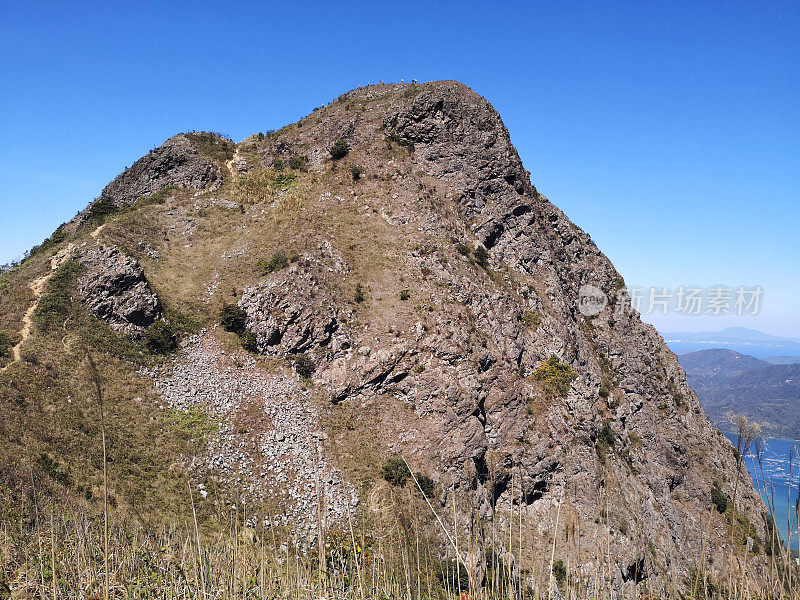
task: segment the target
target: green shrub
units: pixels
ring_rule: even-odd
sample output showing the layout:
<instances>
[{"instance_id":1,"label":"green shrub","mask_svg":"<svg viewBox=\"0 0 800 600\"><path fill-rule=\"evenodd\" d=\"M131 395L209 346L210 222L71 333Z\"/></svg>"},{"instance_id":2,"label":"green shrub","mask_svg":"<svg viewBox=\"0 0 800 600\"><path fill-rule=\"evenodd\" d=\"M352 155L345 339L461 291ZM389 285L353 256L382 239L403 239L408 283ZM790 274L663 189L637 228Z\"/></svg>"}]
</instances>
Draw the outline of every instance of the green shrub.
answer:
<instances>
[{"instance_id":1,"label":"green shrub","mask_svg":"<svg viewBox=\"0 0 800 600\"><path fill-rule=\"evenodd\" d=\"M357 166L353 165L351 168L351 173L353 181L358 181L361 177L361 169Z\"/></svg>"},{"instance_id":2,"label":"green shrub","mask_svg":"<svg viewBox=\"0 0 800 600\"><path fill-rule=\"evenodd\" d=\"M333 160L338 160L343 158L349 153L350 149L348 143L344 140L341 139L337 141L330 147L329 152Z\"/></svg>"},{"instance_id":3,"label":"green shrub","mask_svg":"<svg viewBox=\"0 0 800 600\"><path fill-rule=\"evenodd\" d=\"M757 555L760 553L761 549L760 539L756 538L752 538L752 546L750 552L751 555Z\"/></svg>"},{"instance_id":4,"label":"green shrub","mask_svg":"<svg viewBox=\"0 0 800 600\"><path fill-rule=\"evenodd\" d=\"M471 253L472 249L467 245L461 243L457 243L456 245L456 249L459 253L460 254L464 256L468 256Z\"/></svg>"},{"instance_id":5,"label":"green shrub","mask_svg":"<svg viewBox=\"0 0 800 600\"><path fill-rule=\"evenodd\" d=\"M513 598L516 596L515 579L511 565L507 564L503 557L507 555L493 548L486 548L484 552L484 556L486 568L486 581L491 582L495 590L492 596L499 598Z\"/></svg>"},{"instance_id":6,"label":"green shrub","mask_svg":"<svg viewBox=\"0 0 800 600\"><path fill-rule=\"evenodd\" d=\"M136 208L151 205L164 204L169 197L178 191L178 186L173 185L169 185L163 187L158 191L148 195L140 197L134 204Z\"/></svg>"},{"instance_id":7,"label":"green shrub","mask_svg":"<svg viewBox=\"0 0 800 600\"><path fill-rule=\"evenodd\" d=\"M429 498L433 498L435 491L435 485L433 479L429 476L418 471L415 475L416 480L425 497Z\"/></svg>"},{"instance_id":8,"label":"green shrub","mask_svg":"<svg viewBox=\"0 0 800 600\"><path fill-rule=\"evenodd\" d=\"M66 230L66 224L62 224L54 231L52 235L39 245L33 247L28 253L28 257L33 256L39 253L50 249L69 238L69 234Z\"/></svg>"},{"instance_id":9,"label":"green shrub","mask_svg":"<svg viewBox=\"0 0 800 600\"><path fill-rule=\"evenodd\" d=\"M52 479L57 482L66 487L70 487L72 484L72 479L68 472L61 470L58 461L54 460L46 453L41 453L36 462L39 467Z\"/></svg>"},{"instance_id":10,"label":"green shrub","mask_svg":"<svg viewBox=\"0 0 800 600\"><path fill-rule=\"evenodd\" d=\"M712 503L716 509L720 513L725 514L727 510L729 500L727 495L722 492L720 488L716 484L712 487L711 494L711 499Z\"/></svg>"},{"instance_id":11,"label":"green shrub","mask_svg":"<svg viewBox=\"0 0 800 600\"><path fill-rule=\"evenodd\" d=\"M242 174L234 181L232 198L241 204L271 201L275 199L275 192L285 190L292 186L296 181L296 175L290 172L276 171L272 169L257 169Z\"/></svg>"},{"instance_id":12,"label":"green shrub","mask_svg":"<svg viewBox=\"0 0 800 600\"><path fill-rule=\"evenodd\" d=\"M284 165L283 161L278 158L276 158L271 162L271 166L274 170L278 171L282 171L283 170L285 165Z\"/></svg>"},{"instance_id":13,"label":"green shrub","mask_svg":"<svg viewBox=\"0 0 800 600\"><path fill-rule=\"evenodd\" d=\"M299 156L294 156L290 158L289 163L289 167L294 170L304 171L304 172L308 170L308 165L309 161L307 156L303 155Z\"/></svg>"},{"instance_id":14,"label":"green shrub","mask_svg":"<svg viewBox=\"0 0 800 600\"><path fill-rule=\"evenodd\" d=\"M387 133L385 137L388 150L392 148L392 143L396 143L401 146L406 148L412 154L415 150L415 146L413 141L409 139L400 137L395 130L392 130Z\"/></svg>"},{"instance_id":15,"label":"green shrub","mask_svg":"<svg viewBox=\"0 0 800 600\"><path fill-rule=\"evenodd\" d=\"M422 90L422 86L417 84L413 84L403 92L402 97L407 99L416 97Z\"/></svg>"},{"instance_id":16,"label":"green shrub","mask_svg":"<svg viewBox=\"0 0 800 600\"><path fill-rule=\"evenodd\" d=\"M678 407L682 407L684 403L684 396L679 390L678 386L675 381L673 377L670 377L668 384L668 390L672 396L673 400Z\"/></svg>"},{"instance_id":17,"label":"green shrub","mask_svg":"<svg viewBox=\"0 0 800 600\"><path fill-rule=\"evenodd\" d=\"M381 469L381 477L392 485L400 487L405 484L409 476L409 471L404 461L400 458L395 457L391 457L386 460Z\"/></svg>"},{"instance_id":18,"label":"green shrub","mask_svg":"<svg viewBox=\"0 0 800 600\"><path fill-rule=\"evenodd\" d=\"M488 252L484 246L480 245L473 250L473 254L476 264L483 268L488 268L488 259L489 257Z\"/></svg>"},{"instance_id":19,"label":"green shrub","mask_svg":"<svg viewBox=\"0 0 800 600\"><path fill-rule=\"evenodd\" d=\"M451 559L441 561L435 565L435 571L440 583L445 589L449 589L456 593L466 592L469 588L469 574L466 568L456 560Z\"/></svg>"},{"instance_id":20,"label":"green shrub","mask_svg":"<svg viewBox=\"0 0 800 600\"><path fill-rule=\"evenodd\" d=\"M280 270L287 267L289 263L286 253L282 250L277 250L267 261L261 260L257 263L257 266L264 275Z\"/></svg>"},{"instance_id":21,"label":"green shrub","mask_svg":"<svg viewBox=\"0 0 800 600\"><path fill-rule=\"evenodd\" d=\"M562 559L558 559L553 562L552 571L554 577L559 585L563 584L566 579L567 571Z\"/></svg>"},{"instance_id":22,"label":"green shrub","mask_svg":"<svg viewBox=\"0 0 800 600\"><path fill-rule=\"evenodd\" d=\"M219 421L202 408L200 406L192 405L183 410L173 409L167 409L166 414L170 419L173 431L180 440L187 441L193 441L201 445L205 445L205 443L219 431Z\"/></svg>"},{"instance_id":23,"label":"green shrub","mask_svg":"<svg viewBox=\"0 0 800 600\"><path fill-rule=\"evenodd\" d=\"M712 575L700 570L696 567L691 567L689 571L688 577L685 578L684 583L687 589L696 589L699 594L690 596L683 596L688 599L693 596L697 598L719 599L731 597L724 585L719 583L712 578Z\"/></svg>"},{"instance_id":24,"label":"green shrub","mask_svg":"<svg viewBox=\"0 0 800 600\"><path fill-rule=\"evenodd\" d=\"M239 335L242 346L246 351L254 353L258 351L257 343L257 339L255 335L251 330L245 330Z\"/></svg>"},{"instance_id":25,"label":"green shrub","mask_svg":"<svg viewBox=\"0 0 800 600\"><path fill-rule=\"evenodd\" d=\"M71 313L73 308L72 293L78 275L83 271L83 267L78 261L71 259L62 264L54 274L49 279L45 293L41 298L33 315L36 326L41 332L60 331L64 322Z\"/></svg>"},{"instance_id":26,"label":"green shrub","mask_svg":"<svg viewBox=\"0 0 800 600\"><path fill-rule=\"evenodd\" d=\"M531 311L526 311L522 317L522 321L524 325L534 330L540 326L541 322L541 314L537 312Z\"/></svg>"},{"instance_id":27,"label":"green shrub","mask_svg":"<svg viewBox=\"0 0 800 600\"><path fill-rule=\"evenodd\" d=\"M197 148L199 152L219 162L225 162L233 157L235 149L235 144L227 135L216 132L195 132L186 134L186 136Z\"/></svg>"},{"instance_id":28,"label":"green shrub","mask_svg":"<svg viewBox=\"0 0 800 600\"><path fill-rule=\"evenodd\" d=\"M402 289L399 296L401 301L405 301L409 299L410 297L410 290L408 289Z\"/></svg>"},{"instance_id":29,"label":"green shrub","mask_svg":"<svg viewBox=\"0 0 800 600\"><path fill-rule=\"evenodd\" d=\"M601 369L601 381L599 393L600 397L607 398L611 395L611 393L618 383L619 377L618 373L613 367L611 363L603 353L598 353L598 359ZM609 404L610 408L616 408L616 406L611 406L615 403L618 407L619 402L615 399Z\"/></svg>"},{"instance_id":30,"label":"green shrub","mask_svg":"<svg viewBox=\"0 0 800 600\"><path fill-rule=\"evenodd\" d=\"M775 524L773 516L768 513L764 513L765 527L765 533L764 537L765 551L766 556L780 555L781 550L781 541L780 534Z\"/></svg>"},{"instance_id":31,"label":"green shrub","mask_svg":"<svg viewBox=\"0 0 800 600\"><path fill-rule=\"evenodd\" d=\"M175 329L170 323L163 321L156 321L146 329L144 336L144 341L147 348L152 354L166 354L174 351L177 347L177 335Z\"/></svg>"},{"instance_id":32,"label":"green shrub","mask_svg":"<svg viewBox=\"0 0 800 600\"><path fill-rule=\"evenodd\" d=\"M316 369L316 365L312 359L305 354L299 354L294 359L294 369L297 374L304 378L310 378Z\"/></svg>"},{"instance_id":33,"label":"green shrub","mask_svg":"<svg viewBox=\"0 0 800 600\"><path fill-rule=\"evenodd\" d=\"M245 332L247 315L245 310L235 305L224 304L220 312L220 323L226 331L232 332L241 335Z\"/></svg>"},{"instance_id":34,"label":"green shrub","mask_svg":"<svg viewBox=\"0 0 800 600\"><path fill-rule=\"evenodd\" d=\"M365 299L364 291L363 290L362 286L359 282L356 286L355 290L354 297L355 302L360 303L362 303Z\"/></svg>"},{"instance_id":35,"label":"green shrub","mask_svg":"<svg viewBox=\"0 0 800 600\"><path fill-rule=\"evenodd\" d=\"M561 398L566 396L574 379L579 375L568 365L561 363L555 355L551 355L549 359L538 366L534 371L532 375L533 379L542 383L544 388L545 395L550 399Z\"/></svg>"},{"instance_id":36,"label":"green shrub","mask_svg":"<svg viewBox=\"0 0 800 600\"><path fill-rule=\"evenodd\" d=\"M16 268L21 264L20 261L11 261L0 265L0 275L7 275L11 271ZM0 287L0 293L6 288ZM6 279L4 278L2 283L6 283Z\"/></svg>"},{"instance_id":37,"label":"green shrub","mask_svg":"<svg viewBox=\"0 0 800 600\"><path fill-rule=\"evenodd\" d=\"M105 222L108 218L119 210L119 208L110 197L102 196L91 204L87 210L86 219L82 227L85 229L93 229Z\"/></svg>"},{"instance_id":38,"label":"green shrub","mask_svg":"<svg viewBox=\"0 0 800 600\"><path fill-rule=\"evenodd\" d=\"M612 428L608 419L605 419L602 426L596 435L595 444L595 449L599 458L604 459L608 451L614 444L616 440L616 435Z\"/></svg>"},{"instance_id":39,"label":"green shrub","mask_svg":"<svg viewBox=\"0 0 800 600\"><path fill-rule=\"evenodd\" d=\"M602 426L597 435L597 442L605 444L608 446L612 446L616 439L616 435L610 425L610 421L607 419L605 419Z\"/></svg>"},{"instance_id":40,"label":"green shrub","mask_svg":"<svg viewBox=\"0 0 800 600\"><path fill-rule=\"evenodd\" d=\"M760 539L756 529L750 521L746 514L740 512L734 509L730 500L728 500L728 509L726 513L726 518L731 526L731 533L736 543L741 546L747 546L749 542L748 538L752 539L753 543L752 552L755 553L760 551Z\"/></svg>"},{"instance_id":41,"label":"green shrub","mask_svg":"<svg viewBox=\"0 0 800 600\"><path fill-rule=\"evenodd\" d=\"M272 186L276 190L283 190L288 189L291 185L295 183L296 179L295 175L287 173L278 172L274 179Z\"/></svg>"}]
</instances>

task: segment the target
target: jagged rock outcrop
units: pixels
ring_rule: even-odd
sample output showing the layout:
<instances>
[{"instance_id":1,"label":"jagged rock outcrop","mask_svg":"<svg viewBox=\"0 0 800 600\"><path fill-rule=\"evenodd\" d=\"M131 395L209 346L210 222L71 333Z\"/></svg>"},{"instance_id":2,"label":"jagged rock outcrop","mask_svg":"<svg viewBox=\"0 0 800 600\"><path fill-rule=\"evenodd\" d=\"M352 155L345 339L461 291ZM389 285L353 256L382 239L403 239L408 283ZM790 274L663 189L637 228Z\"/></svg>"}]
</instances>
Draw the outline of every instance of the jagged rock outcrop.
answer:
<instances>
[{"instance_id":1,"label":"jagged rock outcrop","mask_svg":"<svg viewBox=\"0 0 800 600\"><path fill-rule=\"evenodd\" d=\"M717 481L731 496L736 466L731 444L707 421L675 358L652 327L643 323L627 303L622 278L592 241L532 186L497 112L482 98L455 81L430 85L368 88L345 94L327 114L281 142L283 149L301 145L314 157L339 136L346 138L361 161L376 150L374 122L390 147L395 143L409 150L408 168L402 169L403 159L392 154L389 169L382 171L380 161L367 164L391 180L374 202L399 239L414 238L419 230L417 249L396 258L405 268L426 273L417 293L433 297L435 308L418 330L406 321L404 340L385 332L353 337L352 347L340 357L321 363L317 377L335 402L364 401L386 391L412 406L422 425L413 430L396 423L384 423L389 439L414 439L401 445L409 456L435 466L436 476L457 495L475 488L480 514L502 519L503 512L519 506L546 530L562 500L569 506L570 518L589 540L608 536L616 550L618 567L611 576L614 586L622 590L645 577L660 579L666 562L652 556L699 556L704 543L700 532L710 500L711 481ZM550 393L532 375L553 354L578 374L563 397ZM440 243L441 238L468 239L471 235L488 250L489 273ZM598 287L610 301L599 314L581 315L578 302L582 286ZM748 483L738 502L758 532L763 532L762 503ZM443 196L453 198L459 217L429 219L427 209ZM375 109L371 120L345 110L361 102ZM672 566L685 576L692 561L680 557ZM724 564L722 542L705 545ZM279 156L274 148L266 148L262 165ZM420 171L439 182L434 189L418 175ZM288 273L280 284L297 285ZM266 315L274 300L259 309ZM317 324L331 323L327 313ZM382 356L368 365L369 355Z\"/></svg>"},{"instance_id":2,"label":"jagged rock outcrop","mask_svg":"<svg viewBox=\"0 0 800 600\"><path fill-rule=\"evenodd\" d=\"M225 142L209 134L178 134L140 159L103 189L101 197L110 199L118 207L129 205L141 197L159 191L164 187L172 185L192 188L198 190L210 188L221 183L223 168L213 156L201 146L200 140L217 145Z\"/></svg>"},{"instance_id":3,"label":"jagged rock outcrop","mask_svg":"<svg viewBox=\"0 0 800 600\"><path fill-rule=\"evenodd\" d=\"M501 210L494 213L499 215L506 204L521 204L520 196L535 194L535 190L501 122L498 114L488 101L475 94L466 93L463 85L453 82L444 82L441 86L421 90L409 105L405 104L393 108L383 121L383 126L390 138L414 147L416 157L432 176L451 182L460 192L459 202L466 218L471 219L491 211L486 202L500 202ZM483 236L486 247L492 247L492 228L487 228Z\"/></svg>"},{"instance_id":4,"label":"jagged rock outcrop","mask_svg":"<svg viewBox=\"0 0 800 600\"><path fill-rule=\"evenodd\" d=\"M346 264L328 243L321 245L317 252L304 254L285 271L280 271L259 284L246 288L238 304L248 314L248 329L255 335L258 351L272 355L301 354L320 348L329 348L335 351L346 350L350 345L348 337L341 327L341 321L350 314L341 308L325 283L333 276L345 276L347 271Z\"/></svg>"},{"instance_id":5,"label":"jagged rock outcrop","mask_svg":"<svg viewBox=\"0 0 800 600\"><path fill-rule=\"evenodd\" d=\"M79 254L78 260L87 268L78 281L78 294L92 314L108 323L115 331L134 336L139 334L162 315L162 308L159 298L151 289L141 267L137 261L121 252L116 246L85 249Z\"/></svg>"},{"instance_id":6,"label":"jagged rock outcrop","mask_svg":"<svg viewBox=\"0 0 800 600\"><path fill-rule=\"evenodd\" d=\"M139 199L159 191L168 186L186 187L196 190L214 190L222 184L225 167L224 162L232 156L233 150L232 142L215 134L205 133L184 133L173 136L160 146L138 160L104 188L99 198L73 220L73 226L78 227L91 215L92 207L99 203L109 205L102 210L118 209L131 205Z\"/></svg>"}]
</instances>

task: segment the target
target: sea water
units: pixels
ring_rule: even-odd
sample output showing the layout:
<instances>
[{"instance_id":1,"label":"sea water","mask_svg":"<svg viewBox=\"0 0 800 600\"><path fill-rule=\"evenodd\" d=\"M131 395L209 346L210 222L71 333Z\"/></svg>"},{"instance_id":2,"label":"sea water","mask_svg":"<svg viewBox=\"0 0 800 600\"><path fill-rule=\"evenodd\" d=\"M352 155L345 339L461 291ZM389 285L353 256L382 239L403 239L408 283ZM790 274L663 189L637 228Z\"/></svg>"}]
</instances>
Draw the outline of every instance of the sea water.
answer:
<instances>
[{"instance_id":1,"label":"sea water","mask_svg":"<svg viewBox=\"0 0 800 600\"><path fill-rule=\"evenodd\" d=\"M800 482L800 441L777 438L767 438L761 462L757 458L752 448L745 461L756 488L761 494L766 504L774 507L774 517L784 543L788 541L789 515L793 517L792 527L791 548L798 549L798 521L795 510ZM736 434L725 434L731 441L736 447ZM763 537L763 529L758 533Z\"/></svg>"}]
</instances>

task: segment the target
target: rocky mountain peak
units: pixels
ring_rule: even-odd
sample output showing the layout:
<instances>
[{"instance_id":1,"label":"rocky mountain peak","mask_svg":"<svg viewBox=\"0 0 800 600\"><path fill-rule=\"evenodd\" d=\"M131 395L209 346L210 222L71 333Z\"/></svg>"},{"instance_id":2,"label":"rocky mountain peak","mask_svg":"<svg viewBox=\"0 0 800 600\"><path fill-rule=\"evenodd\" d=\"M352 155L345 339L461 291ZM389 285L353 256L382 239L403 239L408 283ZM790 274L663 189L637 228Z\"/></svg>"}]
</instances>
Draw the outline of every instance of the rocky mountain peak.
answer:
<instances>
[{"instance_id":1,"label":"rocky mountain peak","mask_svg":"<svg viewBox=\"0 0 800 600\"><path fill-rule=\"evenodd\" d=\"M148 320L165 318L186 341L167 365L146 369L121 363L118 377L149 390L155 407L204 410L219 420L220 438L185 460L191 478L207 483L217 478L228 493L271 508L272 522L286 522L314 504L309 479L329 473L330 523L348 518L346 511L359 505L358 490L372 490L384 462L399 455L432 481L436 503L460 506L461 523L506 523L516 515L530 524L525 545L547 554L554 540L578 539L574 560L588 570L599 540L616 550L609 578L615 589L630 591L646 576L653 585L669 586L665 565L684 578L695 565L692 558L709 552L714 568L723 568L729 531L726 516L709 511L713 491L735 498L740 516L752 525L745 538L764 535L763 504L737 461L731 444L708 422L677 361L658 334L625 302L624 280L588 236L534 188L498 113L486 100L459 82L374 85L353 90L281 130L255 134L236 144L214 133L177 134L117 177L72 225L73 244L91 233L87 223L104 224L97 236L132 259L97 252L86 259L110 264L97 269L102 294L79 295L91 315L112 325L121 315L139 327L145 322L128 318L128 301L108 299L105 291L148 290ZM589 285L608 302L586 315L580 305L581 289ZM767 558L748 555L744 569L758 582ZM127 284L113 288L101 283L118 272ZM476 547L486 548L491 539L471 528Z\"/></svg>"}]
</instances>

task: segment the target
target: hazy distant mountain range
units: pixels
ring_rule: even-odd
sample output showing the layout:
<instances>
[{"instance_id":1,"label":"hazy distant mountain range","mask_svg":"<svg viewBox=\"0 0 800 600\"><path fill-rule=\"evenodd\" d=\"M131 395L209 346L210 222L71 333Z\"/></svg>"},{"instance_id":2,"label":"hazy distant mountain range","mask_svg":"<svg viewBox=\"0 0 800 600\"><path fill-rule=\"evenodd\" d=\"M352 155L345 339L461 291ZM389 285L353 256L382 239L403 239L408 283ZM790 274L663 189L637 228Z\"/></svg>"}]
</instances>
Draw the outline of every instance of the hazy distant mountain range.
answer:
<instances>
[{"instance_id":1,"label":"hazy distant mountain range","mask_svg":"<svg viewBox=\"0 0 800 600\"><path fill-rule=\"evenodd\" d=\"M723 348L778 364L800 363L800 340L776 336L750 329L737 327L731 327L718 332L682 333L663 332L662 336L669 347L677 354L681 354L713 348Z\"/></svg>"},{"instance_id":2,"label":"hazy distant mountain range","mask_svg":"<svg viewBox=\"0 0 800 600\"><path fill-rule=\"evenodd\" d=\"M688 382L698 396L705 411L714 424L723 431L731 431L729 412L743 414L762 425L767 436L800 439L800 363L776 364L728 349L715 348L678 355L679 360L687 375Z\"/></svg>"}]
</instances>

